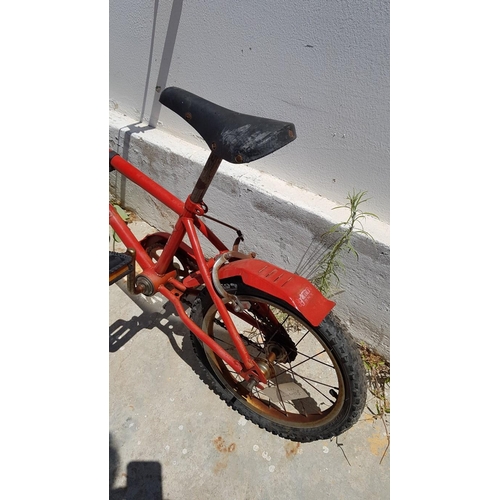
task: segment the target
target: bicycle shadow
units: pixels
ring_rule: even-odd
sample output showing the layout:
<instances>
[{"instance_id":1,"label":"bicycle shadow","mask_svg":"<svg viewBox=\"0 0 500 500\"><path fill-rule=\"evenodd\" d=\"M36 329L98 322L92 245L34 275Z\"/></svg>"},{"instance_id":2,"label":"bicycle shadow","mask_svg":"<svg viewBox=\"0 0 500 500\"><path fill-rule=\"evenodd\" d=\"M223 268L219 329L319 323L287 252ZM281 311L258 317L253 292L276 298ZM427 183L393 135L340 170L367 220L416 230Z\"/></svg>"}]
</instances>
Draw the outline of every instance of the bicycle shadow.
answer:
<instances>
[{"instance_id":1,"label":"bicycle shadow","mask_svg":"<svg viewBox=\"0 0 500 500\"><path fill-rule=\"evenodd\" d=\"M130 295L128 294L125 282L120 281L112 285L119 287L142 311L138 316L134 316L127 320L120 319L115 321L109 328L109 352L112 353L116 352L140 332L144 330L152 330L156 328L166 335L174 351L184 362L198 373L196 369L196 357L191 345L190 339L190 331L184 324L179 317L173 305L167 301L162 305L152 303L140 295ZM174 334L181 337L180 346L174 335ZM184 307L186 311L190 307L186 305Z\"/></svg>"},{"instance_id":2,"label":"bicycle shadow","mask_svg":"<svg viewBox=\"0 0 500 500\"><path fill-rule=\"evenodd\" d=\"M161 463L157 461L132 461L127 464L126 477L126 485L123 487L114 487L117 477L120 461L118 452L115 446L111 433L109 436L109 500L169 500L163 498L162 479L162 470Z\"/></svg>"},{"instance_id":3,"label":"bicycle shadow","mask_svg":"<svg viewBox=\"0 0 500 500\"><path fill-rule=\"evenodd\" d=\"M174 351L198 377L206 386L212 383L206 371L202 367L202 363L196 355L191 339L191 333L179 317L173 305L167 300L162 307L162 311L158 311L159 306L148 303L142 296L132 296L128 294L125 281L113 284L118 287L143 311L139 316L135 316L128 320L116 320L109 328L109 352L112 353L117 351L137 334L143 330L150 330L157 328L166 335ZM189 305L184 305L185 310L189 309ZM174 337L180 337L180 341Z\"/></svg>"}]
</instances>

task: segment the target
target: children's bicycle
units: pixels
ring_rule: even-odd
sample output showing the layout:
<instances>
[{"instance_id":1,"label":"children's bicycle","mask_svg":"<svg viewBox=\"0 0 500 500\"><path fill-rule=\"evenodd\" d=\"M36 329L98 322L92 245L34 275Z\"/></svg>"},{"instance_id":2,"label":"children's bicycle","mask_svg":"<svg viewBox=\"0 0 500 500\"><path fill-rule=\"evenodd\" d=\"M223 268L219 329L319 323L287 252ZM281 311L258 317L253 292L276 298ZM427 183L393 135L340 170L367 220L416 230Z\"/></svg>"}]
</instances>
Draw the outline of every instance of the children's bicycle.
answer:
<instances>
[{"instance_id":1,"label":"children's bicycle","mask_svg":"<svg viewBox=\"0 0 500 500\"><path fill-rule=\"evenodd\" d=\"M255 257L255 253L245 254L238 249L244 235L235 227L236 237L231 249L225 245L205 223L208 209L203 199L222 160L237 164L249 163L282 148L296 138L295 126L291 123L237 113L177 87L168 87L161 93L160 102L186 120L208 144L211 152L191 194L183 202L110 149L109 166L142 188L176 213L178 218L172 232L156 232L139 241L111 204L109 208L109 223L128 249L125 253L110 252L110 285L127 276L128 293L150 296L160 293L173 304L178 315L191 332L193 347L200 364L203 381L231 407L259 426L286 439L302 442L331 438L344 432L358 421L366 401L366 379L359 351L351 337L339 328L331 312L335 303L325 297L306 279ZM216 255L206 257L198 235L203 235L217 250Z\"/></svg>"}]
</instances>

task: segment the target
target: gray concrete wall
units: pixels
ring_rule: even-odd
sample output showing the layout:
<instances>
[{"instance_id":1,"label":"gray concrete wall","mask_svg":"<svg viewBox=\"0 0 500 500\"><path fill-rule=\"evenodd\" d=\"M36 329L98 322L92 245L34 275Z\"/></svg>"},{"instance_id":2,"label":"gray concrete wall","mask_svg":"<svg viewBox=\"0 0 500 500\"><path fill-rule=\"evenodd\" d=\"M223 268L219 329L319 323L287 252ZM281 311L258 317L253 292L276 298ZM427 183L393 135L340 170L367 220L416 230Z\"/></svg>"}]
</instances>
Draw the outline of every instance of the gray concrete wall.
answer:
<instances>
[{"instance_id":1,"label":"gray concrete wall","mask_svg":"<svg viewBox=\"0 0 500 500\"><path fill-rule=\"evenodd\" d=\"M266 260L293 272L316 250L319 236L337 223L347 219L346 209L332 210L339 205L326 198L253 168L249 165L235 165L223 162L205 199L211 215L241 229L245 236L243 251L256 251L260 259ZM389 225L375 219L367 219L364 227L373 236L374 240L356 236L354 244L359 254L359 261L350 255L345 260L345 271L341 276L341 288L345 291L336 297L335 313L356 339L363 341L389 359ZM128 116L112 111L110 115L110 147L123 155L141 170L183 200L190 193L208 155L208 149L191 143L157 129L151 129L144 125L134 125ZM136 211L139 216L159 230L169 230L175 219L169 210L120 175L111 174L111 192L126 206ZM236 236L231 230L208 221L209 226L230 246ZM216 253L208 244L205 251Z\"/></svg>"}]
</instances>

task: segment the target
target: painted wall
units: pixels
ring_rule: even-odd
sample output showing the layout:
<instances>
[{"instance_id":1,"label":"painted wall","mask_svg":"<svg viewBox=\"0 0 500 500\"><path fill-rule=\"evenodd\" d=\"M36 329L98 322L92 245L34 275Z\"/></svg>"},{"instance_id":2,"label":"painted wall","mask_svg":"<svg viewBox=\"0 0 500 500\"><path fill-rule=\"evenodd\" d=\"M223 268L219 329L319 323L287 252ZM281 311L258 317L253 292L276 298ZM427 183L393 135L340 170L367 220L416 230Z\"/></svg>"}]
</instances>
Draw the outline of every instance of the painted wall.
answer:
<instances>
[{"instance_id":1,"label":"painted wall","mask_svg":"<svg viewBox=\"0 0 500 500\"><path fill-rule=\"evenodd\" d=\"M389 223L389 0L342 0L206 1L110 0L110 100L112 108L129 116L132 122L144 120L199 145L205 144L191 128L169 110L161 109L155 87L179 86L226 107L242 112L294 122L299 138L286 148L252 164L253 167L342 204L348 192L354 189L366 191L371 199L365 208Z\"/></svg>"},{"instance_id":2,"label":"painted wall","mask_svg":"<svg viewBox=\"0 0 500 500\"><path fill-rule=\"evenodd\" d=\"M366 190L371 199L363 209L379 214L380 220L368 219L365 227L375 239L357 238L355 243L360 259L348 258L335 313L353 336L389 358L389 271L389 2L382 0L368 2L356 0L260 1L110 0L110 146L183 200L189 194L208 154L207 145L181 118L159 104L156 87L179 86L235 111L294 122L299 138L279 151L245 166L223 162L205 199L212 215L244 230L246 251L256 251L259 257L294 272L319 236L332 225L346 219L346 213L332 208L345 203L349 190ZM170 230L170 213L124 179L111 173L111 193L157 229ZM213 227L226 243L234 241L234 234L218 226Z\"/></svg>"},{"instance_id":3,"label":"painted wall","mask_svg":"<svg viewBox=\"0 0 500 500\"><path fill-rule=\"evenodd\" d=\"M345 209L332 210L336 205L327 199L252 168L223 162L220 167L204 199L212 216L242 230L246 241L239 247L245 254L255 250L257 257L310 279L314 265L328 250L319 237L334 225L346 219ZM349 254L344 260L345 270L341 274L341 287L345 292L333 298L337 303L334 313L353 337L365 343L380 354L389 358L389 304L390 298L389 281L390 269L387 225L375 219L366 219L365 227L375 240L359 237L354 238L353 244L359 254L358 260ZM112 111L110 115L110 147L125 156L142 171L183 200L190 193L206 159L206 148L197 146L157 129L148 129L147 125L127 127L128 117ZM125 178L114 171L110 176L110 193L123 207L132 209L144 220L159 230L170 231L175 221L175 214ZM234 231L207 219L208 224L228 247L232 246L236 236ZM214 256L218 252L203 238L202 243L207 256Z\"/></svg>"}]
</instances>

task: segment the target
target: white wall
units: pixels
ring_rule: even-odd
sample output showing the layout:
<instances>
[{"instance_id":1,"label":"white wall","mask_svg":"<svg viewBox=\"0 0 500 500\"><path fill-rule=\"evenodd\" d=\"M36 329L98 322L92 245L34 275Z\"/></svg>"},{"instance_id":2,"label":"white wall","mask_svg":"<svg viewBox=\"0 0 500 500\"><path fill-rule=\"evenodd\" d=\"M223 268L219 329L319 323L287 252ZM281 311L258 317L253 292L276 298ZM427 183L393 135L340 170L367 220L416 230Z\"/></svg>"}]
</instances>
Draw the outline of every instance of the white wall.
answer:
<instances>
[{"instance_id":1,"label":"white wall","mask_svg":"<svg viewBox=\"0 0 500 500\"><path fill-rule=\"evenodd\" d=\"M257 250L258 257L294 271L310 242L335 223L345 219L345 214L331 209L344 202L349 190L366 190L371 199L363 209L377 213L381 220L368 220L366 228L375 238L375 243L359 237L355 243L360 254L359 262L348 258L341 286L347 291L338 297L335 312L354 336L389 358L389 2L381 0L370 2L355 0L333 1L204 1L110 0L110 146L181 198L186 198L209 152L204 142L181 118L159 104L155 88L176 85L236 111L294 122L298 137L293 143L269 156L245 166L223 163L205 199L212 214L244 230L248 251ZM168 213L122 179L112 177L112 192L156 228L169 230ZM235 235L222 231L223 241L232 241ZM157 125L156 130L137 124L141 121Z\"/></svg>"},{"instance_id":2,"label":"white wall","mask_svg":"<svg viewBox=\"0 0 500 500\"><path fill-rule=\"evenodd\" d=\"M342 0L206 1L110 0L110 97L113 108L128 115L132 121L149 120L158 95L154 90L157 84L179 86L224 106L241 112L290 121L296 125L298 139L282 150L251 165L256 168L340 203L351 189L366 190L371 199L365 208L389 223L389 0ZM199 144L204 144L183 121L168 110L161 109L159 126ZM159 70L168 71L168 78L157 81ZM168 26L170 42L164 46Z\"/></svg>"}]
</instances>

